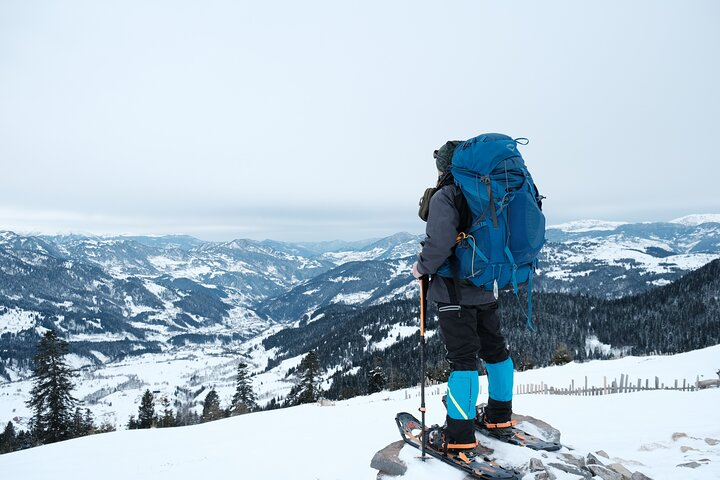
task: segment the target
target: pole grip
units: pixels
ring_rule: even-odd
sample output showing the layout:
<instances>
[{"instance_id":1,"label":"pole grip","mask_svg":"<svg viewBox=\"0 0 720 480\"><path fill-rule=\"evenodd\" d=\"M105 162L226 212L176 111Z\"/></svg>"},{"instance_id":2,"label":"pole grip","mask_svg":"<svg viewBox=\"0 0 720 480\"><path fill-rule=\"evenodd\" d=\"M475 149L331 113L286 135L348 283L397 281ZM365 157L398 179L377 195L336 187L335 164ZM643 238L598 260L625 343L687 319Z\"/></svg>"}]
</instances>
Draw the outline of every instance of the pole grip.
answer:
<instances>
[{"instance_id":1,"label":"pole grip","mask_svg":"<svg viewBox=\"0 0 720 480\"><path fill-rule=\"evenodd\" d=\"M428 276L423 276L419 279L420 283L420 335L423 339L425 335L425 329L427 306Z\"/></svg>"}]
</instances>

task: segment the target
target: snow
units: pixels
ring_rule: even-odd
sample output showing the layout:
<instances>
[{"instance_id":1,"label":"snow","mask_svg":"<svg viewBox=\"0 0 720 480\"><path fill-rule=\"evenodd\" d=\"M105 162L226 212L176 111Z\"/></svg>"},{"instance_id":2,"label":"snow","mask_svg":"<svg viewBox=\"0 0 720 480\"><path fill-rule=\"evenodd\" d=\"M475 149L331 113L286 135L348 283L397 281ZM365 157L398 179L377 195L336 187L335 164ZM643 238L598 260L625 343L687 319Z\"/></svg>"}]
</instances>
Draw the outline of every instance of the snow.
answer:
<instances>
[{"instance_id":1,"label":"snow","mask_svg":"<svg viewBox=\"0 0 720 480\"><path fill-rule=\"evenodd\" d=\"M562 224L553 225L546 227L549 229L557 229L569 233L580 233L594 231L611 231L617 229L617 227L627 224L627 222L608 221L588 219L586 220L582 220L574 221Z\"/></svg>"},{"instance_id":2,"label":"snow","mask_svg":"<svg viewBox=\"0 0 720 480\"><path fill-rule=\"evenodd\" d=\"M0 456L0 470L6 478L52 478L95 479L100 471L105 480L126 480L130 478L193 480L200 478L235 478L240 472L243 479L316 479L369 480L376 478L376 471L369 467L370 460L376 451L400 439L393 418L400 411L415 412L419 405L419 388L382 392L321 407L315 404L246 415L190 427L117 432L82 438ZM656 391L589 397L542 395L517 395L514 400L515 411L543 419L561 431L563 444L573 447L576 455L603 450L631 471L640 471L654 479L679 478L690 480L720 477L720 445L712 445L712 439L720 439L720 388L694 392ZM652 374L669 378L680 376L711 375L720 365L720 345L675 356L637 357L569 365L517 373L517 383L539 378L550 384L568 384L574 377L608 375L622 371L634 377ZM462 474L436 461L420 462L417 449L405 445L399 456L408 464L407 480L462 480ZM501 464L522 467L533 457L541 457L535 451L482 439L495 450ZM442 423L444 416L441 398L445 385L427 388L428 423ZM697 460L701 465L696 470L676 465ZM577 478L556 470L557 479ZM286 362L285 368L297 362L296 358ZM550 462L555 454L550 453L544 463ZM534 478L528 473L523 480Z\"/></svg>"},{"instance_id":3,"label":"snow","mask_svg":"<svg viewBox=\"0 0 720 480\"><path fill-rule=\"evenodd\" d=\"M718 258L717 254L678 253L661 258L645 253L650 248L661 248L668 251L672 251L672 247L666 243L658 240L643 239L628 237L621 235L614 235L605 239L587 239L582 246L576 244L571 248L548 251L548 261L543 264L551 269L545 270L541 273L551 278L566 280L591 273L591 271L573 272L571 267L593 261L598 262L611 266L620 266L627 270L638 269L644 272L659 274L666 274L671 273L678 268L685 271L694 270Z\"/></svg>"},{"instance_id":4,"label":"snow","mask_svg":"<svg viewBox=\"0 0 720 480\"><path fill-rule=\"evenodd\" d=\"M361 280L361 278L356 276L352 277L344 277L340 277L330 278L329 281L335 283L346 283L350 282L359 281Z\"/></svg>"},{"instance_id":5,"label":"snow","mask_svg":"<svg viewBox=\"0 0 720 480\"><path fill-rule=\"evenodd\" d=\"M394 324L384 339L371 345L374 350L380 350L385 349L393 345L399 340L398 337L403 338L416 334L418 330L417 326L403 326Z\"/></svg>"},{"instance_id":6,"label":"snow","mask_svg":"<svg viewBox=\"0 0 720 480\"><path fill-rule=\"evenodd\" d=\"M394 299L407 299L417 297L419 289L418 282L412 281L405 285L395 289L390 293L378 298L373 301L373 305L378 305L390 301Z\"/></svg>"},{"instance_id":7,"label":"snow","mask_svg":"<svg viewBox=\"0 0 720 480\"><path fill-rule=\"evenodd\" d=\"M7 333L15 334L25 330L30 330L35 325L37 314L34 312L12 308L14 309L6 309L5 313L0 314L0 335Z\"/></svg>"},{"instance_id":8,"label":"snow","mask_svg":"<svg viewBox=\"0 0 720 480\"><path fill-rule=\"evenodd\" d=\"M96 357L99 361L103 363L106 363L111 359L100 352L92 350L89 352Z\"/></svg>"},{"instance_id":9,"label":"snow","mask_svg":"<svg viewBox=\"0 0 720 480\"><path fill-rule=\"evenodd\" d=\"M325 253L320 257L324 260L330 261L337 265L341 265L345 263L356 261L366 261L375 259L382 255L387 250L377 247L373 249L365 251L354 251L332 252Z\"/></svg>"},{"instance_id":10,"label":"snow","mask_svg":"<svg viewBox=\"0 0 720 480\"><path fill-rule=\"evenodd\" d=\"M694 214L671 220L670 223L676 223L681 224L687 226L697 226L706 223L720 223L720 214Z\"/></svg>"},{"instance_id":11,"label":"snow","mask_svg":"<svg viewBox=\"0 0 720 480\"><path fill-rule=\"evenodd\" d=\"M620 379L621 374L629 375L632 384L636 384L638 379L649 379L652 385L656 376L661 384L672 385L676 379L681 386L684 379L693 384L696 379L718 378L715 373L720 367L720 345L676 355L660 355L640 357L636 356L629 356L608 361L594 360L583 363L572 362L562 366L556 366L516 373L515 384L543 384L559 388L568 388L573 380L576 386L584 386L586 376L588 380L588 386L602 387L606 378L609 384L613 379ZM481 377L481 385L486 389L486 377Z\"/></svg>"},{"instance_id":12,"label":"snow","mask_svg":"<svg viewBox=\"0 0 720 480\"><path fill-rule=\"evenodd\" d=\"M337 294L329 303L340 303L349 305L358 304L362 303L372 297L373 293L378 289L374 289L367 292L362 292L350 293L346 294L342 293Z\"/></svg>"}]
</instances>

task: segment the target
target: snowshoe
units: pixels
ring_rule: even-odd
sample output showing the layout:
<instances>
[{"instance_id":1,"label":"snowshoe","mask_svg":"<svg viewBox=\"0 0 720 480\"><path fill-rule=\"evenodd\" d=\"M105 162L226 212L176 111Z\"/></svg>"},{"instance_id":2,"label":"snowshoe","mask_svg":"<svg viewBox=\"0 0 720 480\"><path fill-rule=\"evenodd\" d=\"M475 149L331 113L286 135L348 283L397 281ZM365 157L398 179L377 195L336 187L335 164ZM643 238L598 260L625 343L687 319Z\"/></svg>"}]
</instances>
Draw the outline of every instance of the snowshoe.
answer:
<instances>
[{"instance_id":1,"label":"snowshoe","mask_svg":"<svg viewBox=\"0 0 720 480\"><path fill-rule=\"evenodd\" d=\"M405 442L422 451L422 441L423 435L426 441L425 453L431 457L435 458L464 472L474 478L482 480L520 480L521 474L513 469L505 469L489 459L479 457L473 449L450 448L453 444L445 444L443 436L442 427L435 425L422 431L421 422L409 413L403 412L397 414L396 421L402 437Z\"/></svg>"}]
</instances>

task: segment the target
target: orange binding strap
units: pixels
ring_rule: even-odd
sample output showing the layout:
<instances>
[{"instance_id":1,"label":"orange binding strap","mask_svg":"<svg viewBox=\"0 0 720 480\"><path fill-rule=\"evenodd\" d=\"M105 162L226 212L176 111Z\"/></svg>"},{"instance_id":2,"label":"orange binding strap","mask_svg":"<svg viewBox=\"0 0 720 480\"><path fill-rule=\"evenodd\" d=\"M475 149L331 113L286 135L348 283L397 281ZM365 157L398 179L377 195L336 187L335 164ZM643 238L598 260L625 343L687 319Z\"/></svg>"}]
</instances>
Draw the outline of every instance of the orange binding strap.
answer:
<instances>
[{"instance_id":1,"label":"orange binding strap","mask_svg":"<svg viewBox=\"0 0 720 480\"><path fill-rule=\"evenodd\" d=\"M485 427L488 429L496 429L513 427L513 426L517 425L517 421L515 420L510 420L512 421L501 423L485 423Z\"/></svg>"},{"instance_id":2,"label":"orange binding strap","mask_svg":"<svg viewBox=\"0 0 720 480\"><path fill-rule=\"evenodd\" d=\"M447 448L450 449L468 449L475 448L479 445L477 441L473 443L461 444L455 444L451 443L447 444Z\"/></svg>"},{"instance_id":3,"label":"orange binding strap","mask_svg":"<svg viewBox=\"0 0 720 480\"><path fill-rule=\"evenodd\" d=\"M467 464L473 463L472 462L463 451L458 454L458 458L459 458L464 462Z\"/></svg>"}]
</instances>

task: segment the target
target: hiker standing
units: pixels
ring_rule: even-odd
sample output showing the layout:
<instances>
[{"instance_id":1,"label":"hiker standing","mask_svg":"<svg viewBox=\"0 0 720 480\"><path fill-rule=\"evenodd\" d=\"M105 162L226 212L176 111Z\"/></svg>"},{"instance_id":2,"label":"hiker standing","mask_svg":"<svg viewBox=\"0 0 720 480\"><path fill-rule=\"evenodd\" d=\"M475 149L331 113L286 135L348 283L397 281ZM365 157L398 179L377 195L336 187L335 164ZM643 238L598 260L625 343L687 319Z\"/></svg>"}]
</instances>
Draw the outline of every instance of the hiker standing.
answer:
<instances>
[{"instance_id":1,"label":"hiker standing","mask_svg":"<svg viewBox=\"0 0 720 480\"><path fill-rule=\"evenodd\" d=\"M421 217L427 221L426 234L417 262L412 266L412 274L417 278L427 275L430 279L427 298L438 305L440 333L446 349L446 357L452 369L448 382L445 401L447 410L445 427L430 427L426 441L437 449L461 451L473 456L477 442L474 433L476 421L483 429L493 429L496 435L512 434L512 413L513 365L505 339L501 332L498 311L498 279L483 280L487 284L479 286L459 274L459 265L455 253L456 243L463 238L469 238L463 232L473 232L476 224L492 220L497 230L499 213L495 209L489 187L490 200L482 216L474 215L463 192L451 173L452 160L455 149L468 142L450 141L434 152L439 177L437 187L426 194L421 205ZM489 387L489 398L485 409L475 412L479 389L478 356L485 361ZM509 137L498 136L503 141L515 142ZM512 280L517 291L516 280L514 272ZM485 193L485 185L479 186Z\"/></svg>"}]
</instances>

